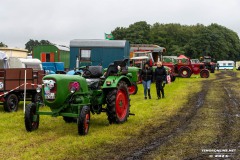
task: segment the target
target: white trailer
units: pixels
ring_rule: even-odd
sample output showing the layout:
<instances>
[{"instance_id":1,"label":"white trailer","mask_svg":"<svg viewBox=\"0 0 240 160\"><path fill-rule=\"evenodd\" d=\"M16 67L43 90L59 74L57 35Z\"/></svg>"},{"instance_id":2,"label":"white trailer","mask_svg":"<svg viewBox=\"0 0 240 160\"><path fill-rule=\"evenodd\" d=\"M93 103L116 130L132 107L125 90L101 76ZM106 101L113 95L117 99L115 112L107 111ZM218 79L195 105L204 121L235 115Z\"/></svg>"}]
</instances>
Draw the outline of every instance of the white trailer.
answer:
<instances>
[{"instance_id":1,"label":"white trailer","mask_svg":"<svg viewBox=\"0 0 240 160\"><path fill-rule=\"evenodd\" d=\"M229 60L225 60L223 61L217 61L217 65L218 64L220 70L224 70L228 69L233 70L234 68L234 61Z\"/></svg>"},{"instance_id":2,"label":"white trailer","mask_svg":"<svg viewBox=\"0 0 240 160\"><path fill-rule=\"evenodd\" d=\"M33 70L43 70L42 66L42 62L38 59L30 59L14 57L8 57L4 52L0 52L0 67L1 69L14 68L33 68Z\"/></svg>"}]
</instances>

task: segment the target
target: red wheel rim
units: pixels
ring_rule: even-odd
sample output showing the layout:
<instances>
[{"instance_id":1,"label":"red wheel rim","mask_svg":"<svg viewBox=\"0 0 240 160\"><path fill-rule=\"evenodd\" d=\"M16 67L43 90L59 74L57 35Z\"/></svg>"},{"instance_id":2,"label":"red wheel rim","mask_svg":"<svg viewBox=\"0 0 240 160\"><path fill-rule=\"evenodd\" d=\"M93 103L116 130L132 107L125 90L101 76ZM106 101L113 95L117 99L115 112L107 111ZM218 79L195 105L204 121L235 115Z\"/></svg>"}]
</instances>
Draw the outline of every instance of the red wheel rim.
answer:
<instances>
[{"instance_id":1,"label":"red wheel rim","mask_svg":"<svg viewBox=\"0 0 240 160\"><path fill-rule=\"evenodd\" d=\"M207 78L207 73L205 72L203 72L202 75L203 78Z\"/></svg>"},{"instance_id":2,"label":"red wheel rim","mask_svg":"<svg viewBox=\"0 0 240 160\"><path fill-rule=\"evenodd\" d=\"M84 125L85 133L89 132L88 131L90 118L90 114L88 112L85 116Z\"/></svg>"},{"instance_id":3,"label":"red wheel rim","mask_svg":"<svg viewBox=\"0 0 240 160\"><path fill-rule=\"evenodd\" d=\"M128 87L129 94L133 94L135 92L136 88L134 85Z\"/></svg>"},{"instance_id":4,"label":"red wheel rim","mask_svg":"<svg viewBox=\"0 0 240 160\"><path fill-rule=\"evenodd\" d=\"M124 119L126 116L129 103L128 101L127 94L124 90L120 90L117 92L116 101L116 113L117 117L121 120L120 121Z\"/></svg>"}]
</instances>

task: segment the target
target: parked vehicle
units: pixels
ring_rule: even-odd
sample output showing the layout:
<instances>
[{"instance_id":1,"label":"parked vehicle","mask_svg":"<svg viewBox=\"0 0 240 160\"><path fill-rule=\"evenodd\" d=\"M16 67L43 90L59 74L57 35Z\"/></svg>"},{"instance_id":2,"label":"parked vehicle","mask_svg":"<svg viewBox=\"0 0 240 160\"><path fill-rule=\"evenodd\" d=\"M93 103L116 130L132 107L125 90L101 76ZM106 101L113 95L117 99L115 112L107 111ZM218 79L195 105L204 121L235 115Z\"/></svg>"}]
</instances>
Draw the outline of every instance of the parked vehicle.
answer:
<instances>
[{"instance_id":1,"label":"parked vehicle","mask_svg":"<svg viewBox=\"0 0 240 160\"><path fill-rule=\"evenodd\" d=\"M209 71L205 68L204 63L194 63L196 62L195 60L193 64L191 60L192 59L186 58L181 58L181 57L177 59L177 63L176 64L170 63L163 64L171 68L176 76L181 76L179 77L187 78L191 77L192 74L200 74L201 78L208 78L209 76Z\"/></svg>"},{"instance_id":2,"label":"parked vehicle","mask_svg":"<svg viewBox=\"0 0 240 160\"><path fill-rule=\"evenodd\" d=\"M77 66L95 66L100 65L104 67L102 68L107 68L109 64L113 62L114 60L123 59L129 59L130 47L129 41L123 40L91 40L78 39L74 40L70 40L70 70L74 69ZM79 59L78 64L76 64L76 59Z\"/></svg>"},{"instance_id":3,"label":"parked vehicle","mask_svg":"<svg viewBox=\"0 0 240 160\"><path fill-rule=\"evenodd\" d=\"M47 45L42 45L34 46L33 49L32 53L32 57L41 60L41 62L63 62L64 64L64 70L69 69L70 58L70 54L69 47L61 45L49 44Z\"/></svg>"},{"instance_id":4,"label":"parked vehicle","mask_svg":"<svg viewBox=\"0 0 240 160\"><path fill-rule=\"evenodd\" d=\"M125 61L116 61L108 67L106 74L102 78L102 66L90 66L84 70L84 72L79 75L66 75L58 74L48 75L43 78L44 87L42 89L38 88L38 92L42 93L44 104L50 107L51 111L46 112L44 111L40 111L40 103L32 103L27 106L25 114L25 127L27 131L32 131L38 129L39 123L39 115L50 115L54 117L62 116L64 121L68 123L77 120L78 130L78 135L85 135L89 132L90 116L90 112L100 114L102 111L107 113L109 123L124 123L130 114L130 101L127 87L131 86L131 82L128 76L126 76L128 72Z\"/></svg>"},{"instance_id":5,"label":"parked vehicle","mask_svg":"<svg viewBox=\"0 0 240 160\"><path fill-rule=\"evenodd\" d=\"M65 70L64 69L64 63L62 62L42 62L43 70L51 74L66 74Z\"/></svg>"},{"instance_id":6,"label":"parked vehicle","mask_svg":"<svg viewBox=\"0 0 240 160\"><path fill-rule=\"evenodd\" d=\"M25 70L26 72L26 98L33 101L34 102L41 99L41 95L37 94L36 90L37 86L42 84L42 78L44 75L44 71L42 70L42 66L40 60L36 59L32 59L16 58L12 57L8 58L5 53L1 52L0 53L0 101L3 102L3 106L5 111L10 112L17 111L18 109L18 103L23 99L24 95Z\"/></svg>"},{"instance_id":7,"label":"parked vehicle","mask_svg":"<svg viewBox=\"0 0 240 160\"><path fill-rule=\"evenodd\" d=\"M236 64L236 69L239 70L240 70L240 61L237 61Z\"/></svg>"},{"instance_id":8,"label":"parked vehicle","mask_svg":"<svg viewBox=\"0 0 240 160\"><path fill-rule=\"evenodd\" d=\"M131 84L128 88L129 94L131 95L135 95L137 93L138 89L137 83L139 82L139 77L138 79L139 71L140 71L138 67L128 67L127 65L128 70L128 74L125 75L130 79L131 83ZM68 71L67 74L68 75L76 75L80 74L81 75L84 71L85 69L91 67L89 66L80 66L82 67L77 67L73 70ZM106 68L102 70L103 74L106 73L107 69L108 68ZM126 59L124 60L126 64L128 63L128 59ZM111 63L110 65L112 65Z\"/></svg>"},{"instance_id":9,"label":"parked vehicle","mask_svg":"<svg viewBox=\"0 0 240 160\"><path fill-rule=\"evenodd\" d=\"M216 72L215 71L216 65L216 63L214 63L212 57L210 56L203 56L203 58L201 58L201 62L204 63L204 64L206 68L207 69L212 73Z\"/></svg>"},{"instance_id":10,"label":"parked vehicle","mask_svg":"<svg viewBox=\"0 0 240 160\"><path fill-rule=\"evenodd\" d=\"M223 70L229 70L227 69L233 70L234 68L234 61L229 60L226 60L222 61L217 61L218 65L219 65L219 69L221 70L225 69Z\"/></svg>"}]
</instances>

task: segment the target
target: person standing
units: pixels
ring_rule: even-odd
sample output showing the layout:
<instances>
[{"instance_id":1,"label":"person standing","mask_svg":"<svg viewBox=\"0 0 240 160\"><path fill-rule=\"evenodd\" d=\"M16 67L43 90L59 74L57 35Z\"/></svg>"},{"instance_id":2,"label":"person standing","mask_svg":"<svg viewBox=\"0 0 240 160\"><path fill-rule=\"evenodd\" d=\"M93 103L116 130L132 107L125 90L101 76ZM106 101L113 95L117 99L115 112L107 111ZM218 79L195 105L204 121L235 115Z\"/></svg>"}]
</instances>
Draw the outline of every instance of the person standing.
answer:
<instances>
[{"instance_id":1,"label":"person standing","mask_svg":"<svg viewBox=\"0 0 240 160\"><path fill-rule=\"evenodd\" d=\"M145 63L143 68L140 74L141 78L142 78L142 82L144 90L144 96L146 100L147 98L147 94L148 92L148 96L150 100L151 98L150 88L153 75L153 73L152 69L149 65L148 63Z\"/></svg>"},{"instance_id":2,"label":"person standing","mask_svg":"<svg viewBox=\"0 0 240 160\"><path fill-rule=\"evenodd\" d=\"M160 99L161 97L160 92L161 90L162 97L163 99L164 97L164 90L163 81L165 81L167 74L166 70L162 64L162 62L160 61L158 62L157 63L157 69L156 67L155 71L156 87L158 99Z\"/></svg>"}]
</instances>

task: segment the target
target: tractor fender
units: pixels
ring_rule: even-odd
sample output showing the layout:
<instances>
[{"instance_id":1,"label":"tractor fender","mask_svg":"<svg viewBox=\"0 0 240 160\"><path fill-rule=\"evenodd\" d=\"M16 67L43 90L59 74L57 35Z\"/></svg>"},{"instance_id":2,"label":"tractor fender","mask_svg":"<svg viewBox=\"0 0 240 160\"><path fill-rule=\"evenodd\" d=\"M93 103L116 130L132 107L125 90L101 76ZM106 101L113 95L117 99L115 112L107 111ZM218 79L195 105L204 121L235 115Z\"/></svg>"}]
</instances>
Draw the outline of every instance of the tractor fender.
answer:
<instances>
[{"instance_id":1,"label":"tractor fender","mask_svg":"<svg viewBox=\"0 0 240 160\"><path fill-rule=\"evenodd\" d=\"M104 85L103 83L102 89L111 88L116 88L119 82L122 81L126 82L127 86L131 86L131 82L129 78L126 76L108 76L106 80L104 81Z\"/></svg>"}]
</instances>

